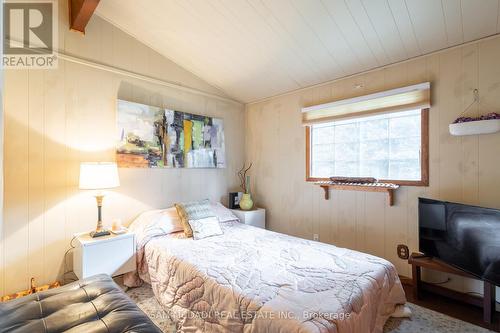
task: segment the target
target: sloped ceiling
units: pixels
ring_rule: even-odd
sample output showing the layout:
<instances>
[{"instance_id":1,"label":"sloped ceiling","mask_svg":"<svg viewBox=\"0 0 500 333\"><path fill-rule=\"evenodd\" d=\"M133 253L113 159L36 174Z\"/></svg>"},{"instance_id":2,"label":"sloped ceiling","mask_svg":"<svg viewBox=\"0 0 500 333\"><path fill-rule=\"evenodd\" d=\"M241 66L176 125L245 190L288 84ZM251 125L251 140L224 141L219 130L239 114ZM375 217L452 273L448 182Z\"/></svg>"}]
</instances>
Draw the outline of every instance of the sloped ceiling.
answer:
<instances>
[{"instance_id":1,"label":"sloped ceiling","mask_svg":"<svg viewBox=\"0 0 500 333\"><path fill-rule=\"evenodd\" d=\"M234 98L247 103L286 92L339 78L499 33L500 0L246 0L102 0L97 10L98 15L109 21L183 67L221 89Z\"/></svg>"}]
</instances>

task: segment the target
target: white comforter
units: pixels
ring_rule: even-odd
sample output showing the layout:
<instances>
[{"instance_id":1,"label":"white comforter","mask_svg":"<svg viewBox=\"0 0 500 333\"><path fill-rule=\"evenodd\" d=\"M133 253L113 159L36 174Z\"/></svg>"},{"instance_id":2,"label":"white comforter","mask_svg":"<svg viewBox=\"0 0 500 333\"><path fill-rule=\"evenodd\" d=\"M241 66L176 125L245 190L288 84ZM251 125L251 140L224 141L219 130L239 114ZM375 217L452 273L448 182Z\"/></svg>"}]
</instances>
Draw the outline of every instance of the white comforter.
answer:
<instances>
[{"instance_id":1,"label":"white comforter","mask_svg":"<svg viewBox=\"0 0 500 333\"><path fill-rule=\"evenodd\" d=\"M147 229L138 235L140 256L138 269L140 277L150 283L158 300L175 321L181 332L382 332L384 323L398 305L404 304L406 300L396 269L386 260L360 252L293 237L233 222L222 224L224 234L200 240L187 239L180 233L163 236L149 237ZM133 276L128 276L128 284L134 284Z\"/></svg>"}]
</instances>

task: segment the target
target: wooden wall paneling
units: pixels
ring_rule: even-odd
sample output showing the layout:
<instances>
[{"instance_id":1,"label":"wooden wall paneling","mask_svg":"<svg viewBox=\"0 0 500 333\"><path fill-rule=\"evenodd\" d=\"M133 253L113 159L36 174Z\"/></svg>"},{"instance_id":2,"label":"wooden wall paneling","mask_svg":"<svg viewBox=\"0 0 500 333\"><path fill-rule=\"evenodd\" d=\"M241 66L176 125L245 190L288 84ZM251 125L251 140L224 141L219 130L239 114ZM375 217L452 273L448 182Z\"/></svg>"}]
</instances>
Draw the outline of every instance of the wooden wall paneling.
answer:
<instances>
[{"instance_id":1,"label":"wooden wall paneling","mask_svg":"<svg viewBox=\"0 0 500 333\"><path fill-rule=\"evenodd\" d=\"M500 145L500 136L497 134L479 136L478 149L479 200L479 204L488 207L500 208L500 202L498 192L500 185L500 154L498 154L498 148ZM498 65L498 60L500 56L500 44L496 39L481 44L478 51L479 55L478 65L479 69L479 82L478 86L480 91L482 103L481 109L481 113L497 112L500 108L500 77L500 69Z\"/></svg>"},{"instance_id":2,"label":"wooden wall paneling","mask_svg":"<svg viewBox=\"0 0 500 333\"><path fill-rule=\"evenodd\" d=\"M378 193L366 192L365 210L366 220L366 225L365 232L366 234L364 247L367 252L380 257L385 257L386 224L385 225L386 216L387 196Z\"/></svg>"},{"instance_id":3,"label":"wooden wall paneling","mask_svg":"<svg viewBox=\"0 0 500 333\"><path fill-rule=\"evenodd\" d=\"M43 259L44 247L44 174L45 170L44 159L44 117L45 113L44 106L44 73L41 71L33 70L29 72L28 92L28 120L27 124L28 138L28 200L26 204L28 205L28 219L27 221L29 234L28 243L28 276L33 277L38 281L43 281L44 275Z\"/></svg>"},{"instance_id":4,"label":"wooden wall paneling","mask_svg":"<svg viewBox=\"0 0 500 333\"><path fill-rule=\"evenodd\" d=\"M28 217L28 199L29 184L28 180L29 170L27 161L29 157L28 121L29 111L28 98L14 98L19 94L25 94L29 86L29 70L5 70L5 142L9 142L4 148L4 189L5 193L4 204L4 229L3 249L4 262L3 273L6 294L12 289L21 290L28 286L28 242L29 238ZM13 138L12 143L8 138Z\"/></svg>"},{"instance_id":5,"label":"wooden wall paneling","mask_svg":"<svg viewBox=\"0 0 500 333\"><path fill-rule=\"evenodd\" d=\"M65 239L66 221L66 212L65 201L67 197L66 178L66 147L65 137L66 113L64 101L65 87L65 64L60 62L57 69L47 70L44 77L45 93L45 128L44 145L45 149L44 162L46 167L44 171L45 193L45 251L44 255L45 281L55 281L62 272L63 254L67 244Z\"/></svg>"},{"instance_id":6,"label":"wooden wall paneling","mask_svg":"<svg viewBox=\"0 0 500 333\"><path fill-rule=\"evenodd\" d=\"M497 22L497 33L500 33L500 22L498 19ZM498 18L500 18L500 4L498 7Z\"/></svg>"},{"instance_id":7,"label":"wooden wall paneling","mask_svg":"<svg viewBox=\"0 0 500 333\"><path fill-rule=\"evenodd\" d=\"M286 118L281 119L281 110L282 106L279 100L274 102L264 105L259 111L262 116L262 121L258 123L255 129L255 135L259 137L259 146L255 147L256 160L248 161L253 163L253 168L256 172L253 178L253 184L256 201L269 211L269 217L275 216L279 218L279 222L287 221L291 224L286 231L293 229L297 230L296 222L297 218L296 213L298 204L296 194L298 193L293 180L295 166L292 165L286 166L282 163L283 159L290 156L290 150L295 148L291 139L288 135L289 131L289 126ZM264 137L261 133L269 133L272 135L269 137ZM280 212L287 212L283 217ZM276 182L277 186L272 183ZM280 196L280 188L282 192Z\"/></svg>"},{"instance_id":8,"label":"wooden wall paneling","mask_svg":"<svg viewBox=\"0 0 500 333\"><path fill-rule=\"evenodd\" d=\"M418 200L415 198L422 197L426 197L428 192L428 187L407 187L407 219L408 223L407 228L407 245L410 249L410 253L419 251L419 243L418 212ZM407 64L407 77L409 85L429 81L426 60L421 58ZM430 168L430 161L429 163L429 170ZM429 154L429 160L430 158L430 152ZM430 127L430 120L429 125Z\"/></svg>"},{"instance_id":9,"label":"wooden wall paneling","mask_svg":"<svg viewBox=\"0 0 500 333\"><path fill-rule=\"evenodd\" d=\"M308 239L313 239L313 234L317 229L314 218L317 217L313 211L313 206L312 202L320 198L316 196L316 189L310 184L304 182L305 168L304 157L305 159L305 139L304 134L305 132L303 127L300 136L296 134L300 133L297 129L302 126L300 113L295 114L291 117L285 116L292 110L298 106L298 104L294 102L294 108L288 108L283 112L282 119L289 119L294 121L289 128L296 128L292 133L287 133L287 136L293 138L297 141L299 149L294 151L301 151L301 155L295 154L291 155L295 166L294 170L293 181L296 188L304 194L302 200L298 201L297 210L295 213L295 224L298 228L299 231L298 236ZM308 105L313 104L316 97L313 90L302 93L301 96L301 105ZM286 166L285 162L282 161L284 169ZM302 174L302 178L298 177Z\"/></svg>"},{"instance_id":10,"label":"wooden wall paneling","mask_svg":"<svg viewBox=\"0 0 500 333\"><path fill-rule=\"evenodd\" d=\"M357 192L353 191L335 191L337 194L337 200L333 204L337 205L337 227L338 237L336 240L337 245L343 247L349 247L354 248L356 244L356 196Z\"/></svg>"},{"instance_id":11,"label":"wooden wall paneling","mask_svg":"<svg viewBox=\"0 0 500 333\"><path fill-rule=\"evenodd\" d=\"M356 192L356 196L355 200L356 204L355 213L355 226L356 224L355 233L355 249L359 251L366 252L366 230L367 218L365 209L366 203L367 192Z\"/></svg>"},{"instance_id":12,"label":"wooden wall paneling","mask_svg":"<svg viewBox=\"0 0 500 333\"><path fill-rule=\"evenodd\" d=\"M478 205L479 186L478 181L479 172L478 165L479 136L466 136L461 137L462 155L461 153L462 161L461 167L462 183L462 202L469 204ZM463 88L462 111L468 106L473 98L473 93L474 89L479 89L479 48L478 44L473 44L462 48L462 61L464 77L463 83ZM478 116L483 112L481 105L476 103L468 110L467 115ZM484 94L489 94L485 88Z\"/></svg>"},{"instance_id":13,"label":"wooden wall paneling","mask_svg":"<svg viewBox=\"0 0 500 333\"><path fill-rule=\"evenodd\" d=\"M1 156L0 163L0 208L1 212L0 217L0 295L4 295L5 285L5 281L3 273L4 271L4 261L5 251L3 247L4 241L4 231L3 233L4 225L4 161L3 163L4 155L4 120L5 116L4 81L4 74L3 63L0 67L0 136L1 134L0 141L0 152ZM3 43L0 43L0 55L4 56L3 55ZM3 6L0 6L0 17L3 17ZM0 26L0 33L3 37L3 26Z\"/></svg>"},{"instance_id":14,"label":"wooden wall paneling","mask_svg":"<svg viewBox=\"0 0 500 333\"><path fill-rule=\"evenodd\" d=\"M327 200L323 200L322 190L321 188L313 189L313 212L315 215L317 223L314 233L318 233L320 241L327 243L333 244L334 242L331 231L330 220L330 207L337 204ZM315 99L318 104L326 103L332 100L332 89L331 85L325 85L315 90Z\"/></svg>"},{"instance_id":15,"label":"wooden wall paneling","mask_svg":"<svg viewBox=\"0 0 500 333\"><path fill-rule=\"evenodd\" d=\"M79 191L78 188L80 163L93 160L89 155L87 146L87 142L82 139L82 128L83 116L80 109L79 98L79 93L82 89L80 82L80 70L83 70L79 65L70 63L64 63L64 97L61 101L64 105L66 116L64 142L67 146L65 159L67 164L66 171L66 183L68 187L68 198L66 202L68 212L77 212L83 207L85 208L82 213L76 214L68 214L65 233L66 244L64 244L66 249L69 249L69 243L73 234L94 228L93 222L96 222L96 214L95 202L88 191ZM72 269L72 257L69 255L66 262L68 266L67 270ZM45 166L50 168L50 163Z\"/></svg>"},{"instance_id":16,"label":"wooden wall paneling","mask_svg":"<svg viewBox=\"0 0 500 333\"><path fill-rule=\"evenodd\" d=\"M407 187L401 187L396 191L395 198L395 203L392 207L387 204L384 206L386 211L385 216L385 253L384 257L393 263L396 267L400 275L407 276L409 275L409 267L406 260L399 259L396 249L398 244L407 243L408 222L407 209L408 206Z\"/></svg>"},{"instance_id":17,"label":"wooden wall paneling","mask_svg":"<svg viewBox=\"0 0 500 333\"><path fill-rule=\"evenodd\" d=\"M462 148L460 144L462 138L450 135L449 130L449 124L453 122L463 110L462 103L462 95L464 78L464 74L456 68L462 68L462 53L460 48L440 55L439 59L440 63L439 74L440 85L436 88L440 99L439 103L441 107L439 110L439 132L440 140L439 144L440 158L439 170L440 180L441 198L450 201L459 202L462 198Z\"/></svg>"},{"instance_id":18,"label":"wooden wall paneling","mask_svg":"<svg viewBox=\"0 0 500 333\"><path fill-rule=\"evenodd\" d=\"M439 129L440 107L441 98L439 94L440 88L442 84L440 80L439 73L440 66L439 55L435 55L425 58L428 78L429 82L432 82L431 95L431 109L429 113L429 186L427 190L427 196L430 198L440 198L440 165L441 161L440 156L440 142L441 138Z\"/></svg>"},{"instance_id":19,"label":"wooden wall paneling","mask_svg":"<svg viewBox=\"0 0 500 333\"><path fill-rule=\"evenodd\" d=\"M437 72L439 83L436 88L436 94L440 98L436 101L439 105L437 134L439 137L439 197L445 200L459 202L462 200L462 155L461 138L450 135L449 130L449 124L455 120L463 109L462 105L463 83L466 78L463 72L455 70L463 67L462 50L450 50L450 51L439 55L439 68ZM446 280L448 276L435 272L424 271L424 275L429 281L436 282L442 282ZM463 290L463 279L453 277L445 286L459 290Z\"/></svg>"},{"instance_id":20,"label":"wooden wall paneling","mask_svg":"<svg viewBox=\"0 0 500 333\"><path fill-rule=\"evenodd\" d=\"M339 214L341 204L340 197L342 191L338 191L330 190L330 200L325 200L328 202L329 208L328 212L330 215L330 237L334 245L339 245L339 243L342 239L340 223ZM331 91L332 101L340 99L346 94L348 90L348 86L345 82L339 81L331 84ZM322 194L319 199L324 200Z\"/></svg>"},{"instance_id":21,"label":"wooden wall paneling","mask_svg":"<svg viewBox=\"0 0 500 333\"><path fill-rule=\"evenodd\" d=\"M498 190L500 186L500 154L492 152L497 152L500 145L500 137L497 133L492 135L482 135L478 137L478 202L480 206L500 208L500 204ZM500 94L500 69L498 65L498 60L500 56L500 44L496 39L479 44L478 55L478 76L479 80L478 84L479 90L483 92L482 97L481 114L492 112L500 109L500 101L498 97ZM497 302L500 302L500 287L497 287L496 296ZM481 290L481 286L476 283L473 287L477 290ZM466 281L465 286L470 286Z\"/></svg>"},{"instance_id":22,"label":"wooden wall paneling","mask_svg":"<svg viewBox=\"0 0 500 333\"><path fill-rule=\"evenodd\" d=\"M253 168L258 167L265 175L270 174L272 178L268 178L268 182L266 186L268 193L260 191L257 199L269 213L266 219L266 223L272 222L274 216L281 225L284 221L288 221L286 229L280 228L283 232L291 233L291 230L295 230L294 236L302 230L297 225L297 210L300 214L302 210L300 206L303 203L299 202L294 194L299 190L296 186L295 178L297 165L289 165L282 163L285 161L293 160L293 151L300 148L294 146L296 144L292 138L297 135L290 130L291 122L283 111L285 107L284 107L279 100L267 104L260 112L265 113L264 120L271 123L274 143L267 142L266 138L262 136L264 132L259 120L256 120L258 125L258 131L254 134L260 137L260 143L264 145L264 149L269 150L270 148L272 153L260 156L254 164ZM260 176L254 177L254 186L259 187ZM293 103L297 103L297 99L292 99L287 101L293 110ZM265 165L265 170L259 167L260 162ZM273 179L277 186L273 186L269 182ZM260 147L255 150L255 154L259 154ZM272 155L276 156L276 160L272 160ZM271 119L273 111L275 119ZM266 144L273 147L265 148ZM304 195L306 199L308 195Z\"/></svg>"},{"instance_id":23,"label":"wooden wall paneling","mask_svg":"<svg viewBox=\"0 0 500 333\"><path fill-rule=\"evenodd\" d=\"M395 265L399 274L406 276L409 274L409 268L406 262L400 259L397 255L396 249L398 244L407 242L408 221L407 210L408 204L407 191L407 187L401 187L396 191L395 198L395 206L386 205L385 222L385 257ZM408 81L407 70L408 64L401 64L384 70L384 89L390 89L396 87L406 86Z\"/></svg>"}]
</instances>

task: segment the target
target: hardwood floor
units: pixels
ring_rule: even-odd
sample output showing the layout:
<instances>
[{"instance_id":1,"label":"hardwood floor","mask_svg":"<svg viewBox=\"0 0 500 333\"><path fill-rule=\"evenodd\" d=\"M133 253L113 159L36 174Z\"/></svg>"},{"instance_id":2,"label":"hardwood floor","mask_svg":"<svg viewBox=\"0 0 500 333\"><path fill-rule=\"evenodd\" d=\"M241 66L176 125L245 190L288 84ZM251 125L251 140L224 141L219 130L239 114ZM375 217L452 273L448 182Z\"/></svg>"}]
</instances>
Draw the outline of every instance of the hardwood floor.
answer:
<instances>
[{"instance_id":1,"label":"hardwood floor","mask_svg":"<svg viewBox=\"0 0 500 333\"><path fill-rule=\"evenodd\" d=\"M497 332L500 332L500 313L496 312L495 319L491 325L489 325L483 322L483 318L482 309L471 305L455 301L436 294L434 294L424 291L421 292L421 299L417 300L413 298L413 287L407 284L403 284L409 302L413 303L426 308L466 321L479 326L484 327Z\"/></svg>"}]
</instances>

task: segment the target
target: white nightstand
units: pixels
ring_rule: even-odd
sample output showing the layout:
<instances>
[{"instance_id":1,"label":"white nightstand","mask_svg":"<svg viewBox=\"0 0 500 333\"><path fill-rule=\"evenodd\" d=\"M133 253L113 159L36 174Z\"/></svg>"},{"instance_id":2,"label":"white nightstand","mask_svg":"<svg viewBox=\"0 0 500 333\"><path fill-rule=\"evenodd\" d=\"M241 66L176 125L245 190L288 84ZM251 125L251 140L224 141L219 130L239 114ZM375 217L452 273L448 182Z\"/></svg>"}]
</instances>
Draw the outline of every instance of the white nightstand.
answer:
<instances>
[{"instance_id":1,"label":"white nightstand","mask_svg":"<svg viewBox=\"0 0 500 333\"><path fill-rule=\"evenodd\" d=\"M114 276L136 270L135 247L135 237L133 233L127 233L119 235L110 234L112 235L93 238L87 233L76 234L74 239L75 247L73 257L73 270L77 277L81 279L97 274L103 273Z\"/></svg>"},{"instance_id":2,"label":"white nightstand","mask_svg":"<svg viewBox=\"0 0 500 333\"><path fill-rule=\"evenodd\" d=\"M231 211L239 218L242 223L265 229L265 209L260 208L256 208L256 209L248 211L246 211L238 209L232 209Z\"/></svg>"}]
</instances>

